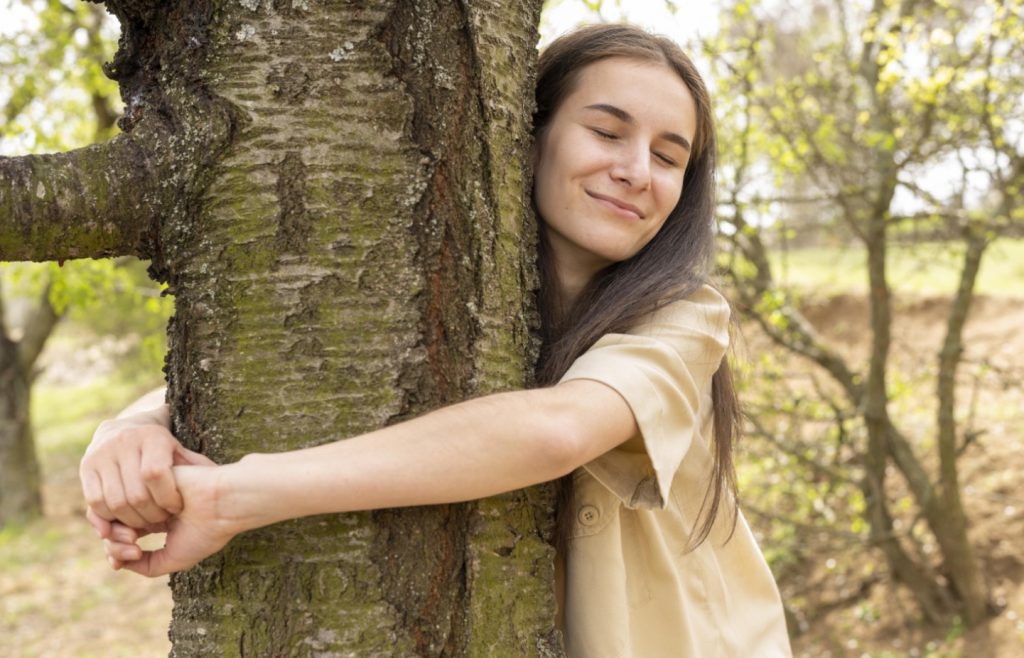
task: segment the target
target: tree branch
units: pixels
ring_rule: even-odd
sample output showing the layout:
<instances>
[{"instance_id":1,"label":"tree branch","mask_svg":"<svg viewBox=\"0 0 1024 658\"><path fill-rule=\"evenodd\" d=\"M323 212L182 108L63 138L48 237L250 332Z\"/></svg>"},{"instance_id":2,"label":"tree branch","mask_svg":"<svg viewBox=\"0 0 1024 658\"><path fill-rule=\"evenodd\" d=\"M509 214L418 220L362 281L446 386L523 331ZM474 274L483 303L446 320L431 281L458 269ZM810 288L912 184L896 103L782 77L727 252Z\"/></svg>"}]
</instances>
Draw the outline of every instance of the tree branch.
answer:
<instances>
[{"instance_id":1,"label":"tree branch","mask_svg":"<svg viewBox=\"0 0 1024 658\"><path fill-rule=\"evenodd\" d=\"M49 297L52 285L48 283L43 290L38 303L26 320L22 338L18 344L18 359L23 372L31 376L33 366L38 358L45 344L61 317L56 311L50 301Z\"/></svg>"},{"instance_id":2,"label":"tree branch","mask_svg":"<svg viewBox=\"0 0 1024 658\"><path fill-rule=\"evenodd\" d=\"M142 258L150 258L155 240L155 228L170 195L161 189L167 157L156 161L149 154L159 149L160 137L140 127L136 132L119 136L104 145L95 145L60 154L35 155L0 159L0 258L11 260L61 260L73 258L132 255Z\"/></svg>"}]
</instances>

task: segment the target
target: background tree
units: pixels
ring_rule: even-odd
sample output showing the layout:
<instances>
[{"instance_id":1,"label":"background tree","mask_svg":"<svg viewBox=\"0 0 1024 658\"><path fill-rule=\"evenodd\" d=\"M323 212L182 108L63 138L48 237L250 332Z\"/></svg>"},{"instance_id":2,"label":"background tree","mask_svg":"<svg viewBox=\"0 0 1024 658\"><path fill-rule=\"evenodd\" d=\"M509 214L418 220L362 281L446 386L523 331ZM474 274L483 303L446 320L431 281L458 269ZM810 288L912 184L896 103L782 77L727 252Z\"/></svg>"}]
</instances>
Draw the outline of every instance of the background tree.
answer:
<instances>
[{"instance_id":1,"label":"background tree","mask_svg":"<svg viewBox=\"0 0 1024 658\"><path fill-rule=\"evenodd\" d=\"M54 259L131 254L153 258L153 273L167 281L176 299L167 372L176 433L188 444L222 461L260 450L282 450L358 433L464 397L529 383L533 235L525 195L538 3L360 3L181 2L170 6L110 0L123 28L120 50L107 72L119 81L126 106L121 135L104 144L55 155L0 159L0 253L11 259ZM549 499L547 490L532 490L474 504L303 520L251 533L193 571L173 579L176 604L171 630L175 655L234 653L281 655L304 651L433 655L542 655L554 653Z\"/></svg>"},{"instance_id":2,"label":"background tree","mask_svg":"<svg viewBox=\"0 0 1024 658\"><path fill-rule=\"evenodd\" d=\"M1021 2L876 2L868 6L818 1L799 16L768 3L734 2L725 14L721 38L707 43L719 86L731 91L718 97L726 136L722 215L733 250L727 266L743 310L773 342L808 364L801 381L765 394L750 411L755 432L789 457L785 468L805 475L799 495L752 503L792 513L807 505L832 522L846 520L853 536L861 536L884 557L889 574L912 592L924 617L935 622L959 613L968 624L977 624L990 612L985 581L969 539L958 460L980 433L964 410L957 384L964 358L963 331L983 256L992 241L1020 224L1022 169L1020 61L1024 37ZM919 244L927 240L957 255L959 274L935 360L931 422L923 429L919 418L899 416L898 400L907 383L891 360L894 307L890 252L900 243ZM864 361L842 354L799 309L800 296L779 280L771 249L779 247L778 235L812 240L825 229L864 252L868 292L870 348ZM933 543L938 549L930 555L924 545Z\"/></svg>"}]
</instances>

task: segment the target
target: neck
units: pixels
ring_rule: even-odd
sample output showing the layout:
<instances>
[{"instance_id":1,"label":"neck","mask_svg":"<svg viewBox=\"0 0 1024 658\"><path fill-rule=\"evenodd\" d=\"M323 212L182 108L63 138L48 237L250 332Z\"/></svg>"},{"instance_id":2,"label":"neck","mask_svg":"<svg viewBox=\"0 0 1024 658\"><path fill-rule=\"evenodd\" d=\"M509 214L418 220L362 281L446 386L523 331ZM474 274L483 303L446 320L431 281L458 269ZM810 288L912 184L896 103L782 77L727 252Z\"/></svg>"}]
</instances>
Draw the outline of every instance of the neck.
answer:
<instances>
[{"instance_id":1,"label":"neck","mask_svg":"<svg viewBox=\"0 0 1024 658\"><path fill-rule=\"evenodd\" d=\"M562 307L567 310L573 305L583 290L600 270L609 264L582 252L579 249L550 230L547 235L549 255Z\"/></svg>"}]
</instances>

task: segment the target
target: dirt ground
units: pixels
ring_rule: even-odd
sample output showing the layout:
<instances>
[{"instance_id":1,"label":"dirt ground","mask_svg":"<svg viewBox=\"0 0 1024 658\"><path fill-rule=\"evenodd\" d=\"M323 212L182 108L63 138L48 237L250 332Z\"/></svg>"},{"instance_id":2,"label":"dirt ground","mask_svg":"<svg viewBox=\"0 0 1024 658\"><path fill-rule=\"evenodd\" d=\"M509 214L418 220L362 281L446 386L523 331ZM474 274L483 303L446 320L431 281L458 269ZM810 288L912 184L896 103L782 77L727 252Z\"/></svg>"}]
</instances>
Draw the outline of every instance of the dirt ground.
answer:
<instances>
[{"instance_id":1,"label":"dirt ground","mask_svg":"<svg viewBox=\"0 0 1024 658\"><path fill-rule=\"evenodd\" d=\"M20 530L16 536L0 544L0 657L21 658L145 658L168 655L170 643L167 637L167 625L171 612L171 597L166 578L146 579L127 572L114 572L107 566L101 545L82 515L83 505L77 477L78 454L56 454L43 463L45 518Z\"/></svg>"},{"instance_id":2,"label":"dirt ground","mask_svg":"<svg viewBox=\"0 0 1024 658\"><path fill-rule=\"evenodd\" d=\"M968 324L967 363L987 363L978 387L979 427L985 431L963 457L964 492L972 525L971 535L999 613L983 626L967 631L958 626L935 628L919 625L909 596L900 587L885 583L873 587L867 601L837 609L815 619L811 628L794 640L797 657L911 657L1016 658L1024 655L1024 489L1020 485L1024 470L1024 389L1020 386L1024 363L1024 299L979 298ZM0 533L0 657L137 657L168 655L167 626L172 606L166 578L147 580L130 573L113 573L103 561L101 547L82 517L76 471L79 455L62 452L48 455L44 463L46 517L19 532ZM931 365L941 340L946 304L935 299L898 300L899 319L895 327L894 359L908 372ZM808 303L806 313L851 359L864 358L867 308L863 297L841 296ZM864 605L879 612L865 620ZM757 349L748 330L749 349ZM864 560L878 559L866 550Z\"/></svg>"},{"instance_id":3,"label":"dirt ground","mask_svg":"<svg viewBox=\"0 0 1024 658\"><path fill-rule=\"evenodd\" d=\"M972 524L970 535L998 613L982 626L967 630L956 624L934 628L920 624L910 595L902 588L887 582L873 588L866 600L835 610L815 620L807 632L794 640L796 656L817 657L961 656L965 658L1016 658L1024 655L1024 488L1020 487L1024 469L1024 389L1021 385L1024 363L1024 300L1004 297L980 297L974 304L965 329L965 365L960 372L958 394L965 403L973 398L977 413L976 429L982 432L961 458L961 479L967 512ZM948 303L942 299L896 299L892 358L900 375L910 379L934 374L938 350L944 338ZM840 296L806 303L805 314L851 361L866 359L869 310L864 297ZM918 392L924 398L935 395L931 389ZM863 560L879 559L866 550Z\"/></svg>"}]
</instances>

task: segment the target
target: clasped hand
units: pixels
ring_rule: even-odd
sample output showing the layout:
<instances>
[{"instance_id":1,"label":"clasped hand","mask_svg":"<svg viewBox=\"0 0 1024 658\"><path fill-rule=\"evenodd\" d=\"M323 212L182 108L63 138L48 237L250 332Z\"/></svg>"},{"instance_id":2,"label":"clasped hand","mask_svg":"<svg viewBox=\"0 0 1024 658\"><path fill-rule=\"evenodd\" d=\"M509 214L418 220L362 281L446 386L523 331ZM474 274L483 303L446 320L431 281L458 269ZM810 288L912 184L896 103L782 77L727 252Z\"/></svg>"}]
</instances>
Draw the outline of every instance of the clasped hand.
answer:
<instances>
[{"instance_id":1,"label":"clasped hand","mask_svg":"<svg viewBox=\"0 0 1024 658\"><path fill-rule=\"evenodd\" d=\"M97 430L80 464L80 478L87 505L86 517L103 541L108 560L115 570L123 568L151 577L187 569L222 548L235 533L217 516L217 484L220 468L205 456L184 448L170 432L163 420L168 416L162 408L159 413L145 412L103 422ZM157 550L144 550L136 543L144 535L167 532L165 545Z\"/></svg>"}]
</instances>

